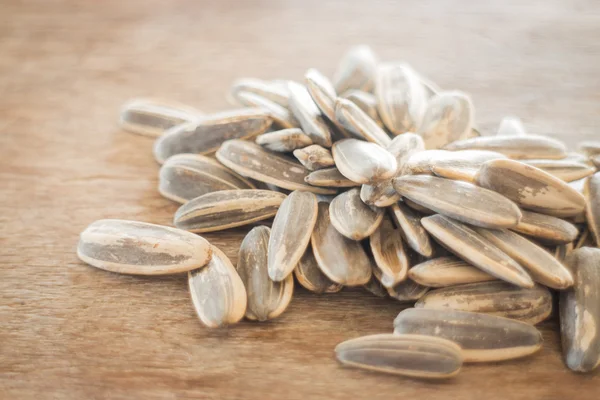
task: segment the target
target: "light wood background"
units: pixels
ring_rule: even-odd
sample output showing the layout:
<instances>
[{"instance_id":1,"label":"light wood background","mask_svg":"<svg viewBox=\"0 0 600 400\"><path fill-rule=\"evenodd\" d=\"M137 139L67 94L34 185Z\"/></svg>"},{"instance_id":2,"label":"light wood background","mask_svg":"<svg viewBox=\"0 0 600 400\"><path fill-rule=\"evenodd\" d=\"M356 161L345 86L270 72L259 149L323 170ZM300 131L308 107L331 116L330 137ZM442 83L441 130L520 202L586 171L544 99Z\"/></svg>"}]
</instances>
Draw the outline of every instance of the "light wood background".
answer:
<instances>
[{"instance_id":1,"label":"light wood background","mask_svg":"<svg viewBox=\"0 0 600 400\"><path fill-rule=\"evenodd\" d=\"M541 324L546 344L540 353L523 361L467 366L457 378L441 384L376 374L340 367L333 356L334 345L348 338L392 330L392 321L403 305L355 290L320 297L298 289L289 310L278 320L262 324L246 322L223 330L205 330L196 317L188 295L185 277L139 278L104 272L84 265L74 255L79 232L95 219L113 217L169 224L177 205L157 195L157 167L151 155L152 140L120 131L116 123L120 105L134 96L156 96L183 102L209 112L226 109L225 93L233 79L245 76L300 79L309 66L331 75L341 54L351 45L367 42L385 60L405 60L443 87L472 93L481 130L491 133L503 115L515 114L522 117L528 129L564 139L572 146L580 139L600 136L600 4L596 1L380 1L321 0L177 1L20 1L0 0L0 343L0 399L338 399L600 399L600 373L584 376L570 373L561 362L556 320ZM245 229L205 235L235 261Z\"/></svg>"}]
</instances>

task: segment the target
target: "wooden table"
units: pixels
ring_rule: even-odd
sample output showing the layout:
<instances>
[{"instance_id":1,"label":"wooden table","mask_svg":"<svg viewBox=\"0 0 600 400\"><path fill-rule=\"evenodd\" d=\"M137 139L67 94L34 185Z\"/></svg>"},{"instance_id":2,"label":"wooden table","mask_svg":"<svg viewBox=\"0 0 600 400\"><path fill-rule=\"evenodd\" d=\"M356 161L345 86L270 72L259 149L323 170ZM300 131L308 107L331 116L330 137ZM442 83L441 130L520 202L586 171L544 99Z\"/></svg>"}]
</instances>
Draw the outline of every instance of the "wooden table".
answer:
<instances>
[{"instance_id":1,"label":"wooden table","mask_svg":"<svg viewBox=\"0 0 600 400\"><path fill-rule=\"evenodd\" d=\"M443 87L471 92L477 111L477 121L484 132L493 132L502 116L513 114L522 117L528 129L564 139L573 147L578 140L600 136L600 9L596 1L374 1L327 0L177 1L3 1L0 10L0 136L1 146L0 249L0 399L238 399L536 399L600 399L600 374L576 375L567 370L561 361L556 319L541 324L546 344L540 353L522 361L466 366L459 376L445 383L433 383L342 368L334 359L333 346L347 338L392 330L392 319L405 306L355 290L320 297L299 289L288 311L281 318L264 324L245 322L227 329L205 330L196 317L189 298L185 276L145 278L118 275L91 268L78 261L74 254L79 232L97 218L122 218L169 224L177 205L156 193L158 167L151 154L152 140L120 131L117 122L119 106L134 96L157 96L187 103L208 112L227 109L225 95L233 79L245 76L300 79L309 66L331 75L342 53L352 44L369 43L383 60L405 60ZM245 229L205 235L235 261Z\"/></svg>"}]
</instances>

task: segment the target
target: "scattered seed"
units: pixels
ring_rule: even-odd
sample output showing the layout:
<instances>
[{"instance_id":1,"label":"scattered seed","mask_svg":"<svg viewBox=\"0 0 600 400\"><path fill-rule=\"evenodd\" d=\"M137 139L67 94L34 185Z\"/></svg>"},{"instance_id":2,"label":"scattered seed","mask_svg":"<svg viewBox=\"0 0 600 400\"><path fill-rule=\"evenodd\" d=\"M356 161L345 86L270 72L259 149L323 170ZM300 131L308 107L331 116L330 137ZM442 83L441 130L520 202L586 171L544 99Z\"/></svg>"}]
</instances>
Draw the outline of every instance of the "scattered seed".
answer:
<instances>
[{"instance_id":1,"label":"scattered seed","mask_svg":"<svg viewBox=\"0 0 600 400\"><path fill-rule=\"evenodd\" d=\"M510 229L529 236L548 244L559 244L571 242L575 240L579 232L576 226L562 219L555 217L524 210L521 210L522 217L517 226Z\"/></svg>"},{"instance_id":2,"label":"scattered seed","mask_svg":"<svg viewBox=\"0 0 600 400\"><path fill-rule=\"evenodd\" d=\"M152 137L156 137L160 136L166 131L178 125L195 121L200 118L201 113L193 108L181 104L146 98L137 98L128 102L122 107L120 115L120 124L123 129L129 132Z\"/></svg>"},{"instance_id":3,"label":"scattered seed","mask_svg":"<svg viewBox=\"0 0 600 400\"><path fill-rule=\"evenodd\" d=\"M335 103L335 116L339 124L346 130L359 138L378 144L383 147L389 146L391 140L387 133L367 114L363 111L355 104L349 100L342 98L338 98Z\"/></svg>"},{"instance_id":4,"label":"scattered seed","mask_svg":"<svg viewBox=\"0 0 600 400\"><path fill-rule=\"evenodd\" d=\"M309 246L302 257L294 270L294 274L299 284L308 290L312 292L320 294L327 293L338 293L343 287L343 286L332 281L325 275L322 273L313 254L311 247Z\"/></svg>"},{"instance_id":5,"label":"scattered seed","mask_svg":"<svg viewBox=\"0 0 600 400\"><path fill-rule=\"evenodd\" d=\"M470 98L467 94L457 91L440 92L433 96L429 101L422 122L419 129L419 133L423 138L426 149L438 149L451 142L468 138L474 122L474 107Z\"/></svg>"},{"instance_id":6,"label":"scattered seed","mask_svg":"<svg viewBox=\"0 0 600 400\"><path fill-rule=\"evenodd\" d=\"M336 196L329 206L329 210L331 222L336 229L343 235L352 240L361 240L367 238L377 229L384 217L384 209L373 207L364 204L360 198L360 190L356 187Z\"/></svg>"},{"instance_id":7,"label":"scattered seed","mask_svg":"<svg viewBox=\"0 0 600 400\"><path fill-rule=\"evenodd\" d=\"M337 168L333 167L334 168L329 168L321 169L312 172L307 176L305 178L305 182L311 185L322 187L337 188L355 187L360 185L359 183L352 181L344 176L340 172Z\"/></svg>"},{"instance_id":8,"label":"scattered seed","mask_svg":"<svg viewBox=\"0 0 600 400\"><path fill-rule=\"evenodd\" d=\"M391 178L396 171L397 163L392 154L380 146L374 143L366 142L355 139L344 139L335 143L332 148L332 153L336 166L342 175L355 182L366 184L378 182Z\"/></svg>"},{"instance_id":9,"label":"scattered seed","mask_svg":"<svg viewBox=\"0 0 600 400\"><path fill-rule=\"evenodd\" d=\"M411 268L408 273L409 277L416 282L422 285L432 287L445 287L458 285L496 280L497 278L466 262L453 256L446 256L433 259L426 261Z\"/></svg>"}]
</instances>

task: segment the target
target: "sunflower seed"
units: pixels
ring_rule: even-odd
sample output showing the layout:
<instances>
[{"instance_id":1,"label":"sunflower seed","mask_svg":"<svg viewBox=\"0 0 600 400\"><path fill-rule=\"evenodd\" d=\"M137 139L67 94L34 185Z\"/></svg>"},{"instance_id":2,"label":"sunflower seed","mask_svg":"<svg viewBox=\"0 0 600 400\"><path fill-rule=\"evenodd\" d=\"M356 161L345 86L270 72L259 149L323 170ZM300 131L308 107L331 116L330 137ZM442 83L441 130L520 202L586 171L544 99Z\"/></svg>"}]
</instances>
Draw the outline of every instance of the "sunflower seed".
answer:
<instances>
[{"instance_id":1,"label":"sunflower seed","mask_svg":"<svg viewBox=\"0 0 600 400\"><path fill-rule=\"evenodd\" d=\"M522 136L489 136L467 139L450 143L443 147L447 150L487 150L501 153L513 159L560 159L565 157L567 153L565 145L559 141L545 136L537 135L526 135Z\"/></svg>"},{"instance_id":2,"label":"sunflower seed","mask_svg":"<svg viewBox=\"0 0 600 400\"><path fill-rule=\"evenodd\" d=\"M451 142L458 140L467 139L471 131L474 120L474 107L469 96L463 92L455 91L448 91L434 95L429 101L423 119L418 132L423 138L427 149L437 149Z\"/></svg>"},{"instance_id":3,"label":"sunflower seed","mask_svg":"<svg viewBox=\"0 0 600 400\"><path fill-rule=\"evenodd\" d=\"M466 311L484 313L519 320L534 325L544 320L550 316L552 309L552 295L548 289L540 285L536 285L532 288L521 288L502 281L493 281L461 285L431 290L414 305L419 308Z\"/></svg>"},{"instance_id":4,"label":"sunflower seed","mask_svg":"<svg viewBox=\"0 0 600 400\"><path fill-rule=\"evenodd\" d=\"M180 154L168 158L162 166L159 173L159 192L165 197L180 203L184 203L194 198L204 194L220 190L243 189L255 188L249 181L224 167L217 161L211 158L200 155L192 154Z\"/></svg>"},{"instance_id":5,"label":"sunflower seed","mask_svg":"<svg viewBox=\"0 0 600 400\"><path fill-rule=\"evenodd\" d=\"M360 184L352 181L347 178L341 174L337 168L333 167L334 168L329 168L321 169L312 172L307 176L305 178L305 182L311 185L322 187L339 188L353 187L360 186Z\"/></svg>"},{"instance_id":6,"label":"sunflower seed","mask_svg":"<svg viewBox=\"0 0 600 400\"><path fill-rule=\"evenodd\" d=\"M177 103L171 103L155 99L143 98L136 98L126 103L122 108L120 114L120 124L123 129L129 132L152 137L156 137L160 136L166 131L175 126L194 121L200 118L201 113L193 108Z\"/></svg>"},{"instance_id":7,"label":"sunflower seed","mask_svg":"<svg viewBox=\"0 0 600 400\"><path fill-rule=\"evenodd\" d=\"M371 278L367 284L363 285L363 288L367 290L369 292L377 297L382 298L386 298L389 296L387 290L375 275L374 273Z\"/></svg>"},{"instance_id":8,"label":"sunflower seed","mask_svg":"<svg viewBox=\"0 0 600 400\"><path fill-rule=\"evenodd\" d=\"M414 202L407 198L405 198L401 201L413 210L425 215L431 215L436 214L435 212L419 204Z\"/></svg>"},{"instance_id":9,"label":"sunflower seed","mask_svg":"<svg viewBox=\"0 0 600 400\"><path fill-rule=\"evenodd\" d=\"M575 181L586 177L593 174L596 169L584 163L567 160L550 160L536 159L534 160L523 160L523 163L540 169L566 182Z\"/></svg>"},{"instance_id":10,"label":"sunflower seed","mask_svg":"<svg viewBox=\"0 0 600 400\"><path fill-rule=\"evenodd\" d=\"M271 125L272 119L264 110L247 108L216 114L203 118L199 121L176 126L157 139L154 145L154 154L157 161L162 164L169 156L184 153L200 153L205 154L217 150L222 143L229 139L245 139L254 137L266 131Z\"/></svg>"},{"instance_id":11,"label":"sunflower seed","mask_svg":"<svg viewBox=\"0 0 600 400\"><path fill-rule=\"evenodd\" d=\"M311 247L309 246L302 257L294 270L294 274L300 285L312 292L320 294L327 293L335 293L340 291L343 286L332 281L325 275L322 273L313 254Z\"/></svg>"},{"instance_id":12,"label":"sunflower seed","mask_svg":"<svg viewBox=\"0 0 600 400\"><path fill-rule=\"evenodd\" d=\"M432 163L434 159L444 156L449 151L443 150L428 150L416 152L410 155L406 161L402 171L402 175L408 174L417 175L422 174L431 175L433 174L432 167Z\"/></svg>"},{"instance_id":13,"label":"sunflower seed","mask_svg":"<svg viewBox=\"0 0 600 400\"><path fill-rule=\"evenodd\" d=\"M575 240L579 232L576 226L564 220L559 218L533 212L522 210L522 217L517 226L510 229L515 231L532 237L545 243L556 244L568 243Z\"/></svg>"},{"instance_id":14,"label":"sunflower seed","mask_svg":"<svg viewBox=\"0 0 600 400\"><path fill-rule=\"evenodd\" d=\"M236 98L241 105L248 107L255 107L264 110L272 119L275 124L284 129L292 128L296 128L300 126L299 123L286 107L284 107L266 98L254 93L243 91L236 92Z\"/></svg>"},{"instance_id":15,"label":"sunflower seed","mask_svg":"<svg viewBox=\"0 0 600 400\"><path fill-rule=\"evenodd\" d=\"M397 167L396 159L386 150L377 144L354 139L344 139L335 143L332 148L332 153L336 166L342 175L355 182L362 183L373 183L385 180L390 178L395 174Z\"/></svg>"},{"instance_id":16,"label":"sunflower seed","mask_svg":"<svg viewBox=\"0 0 600 400\"><path fill-rule=\"evenodd\" d=\"M372 274L370 260L359 242L354 241L347 238L342 235L335 229L330 220L329 209L329 204L325 203L319 203L318 208L318 216L316 225L311 237L311 242L313 253L321 270L328 278L337 283L346 286L358 286L366 284L369 280Z\"/></svg>"},{"instance_id":17,"label":"sunflower seed","mask_svg":"<svg viewBox=\"0 0 600 400\"><path fill-rule=\"evenodd\" d=\"M547 251L516 233L505 229L501 230L491 230L474 227L475 231L488 240L516 261L527 270L534 280L546 286L559 290L567 288L573 285L573 278L570 272L563 264L558 261Z\"/></svg>"},{"instance_id":18,"label":"sunflower seed","mask_svg":"<svg viewBox=\"0 0 600 400\"><path fill-rule=\"evenodd\" d=\"M459 222L440 215L435 215L423 218L421 222L427 231L443 245L459 257L488 273L498 278L522 287L533 287L533 281L526 271L515 261L488 240L481 236L471 228Z\"/></svg>"},{"instance_id":19,"label":"sunflower seed","mask_svg":"<svg viewBox=\"0 0 600 400\"><path fill-rule=\"evenodd\" d=\"M342 125L338 123L335 113L335 106L337 94L330 80L317 70L312 68L305 73L306 86L313 100L323 115L325 115L336 127L339 132L345 137L350 137Z\"/></svg>"},{"instance_id":20,"label":"sunflower seed","mask_svg":"<svg viewBox=\"0 0 600 400\"><path fill-rule=\"evenodd\" d=\"M211 246L204 238L179 229L142 222L112 219L98 220L91 224L80 234L80 238L77 248L77 254L80 260L97 268L118 273L140 275L162 275L183 272L202 267L211 260Z\"/></svg>"},{"instance_id":21,"label":"sunflower seed","mask_svg":"<svg viewBox=\"0 0 600 400\"><path fill-rule=\"evenodd\" d=\"M414 266L408 272L408 276L416 282L422 285L430 287L445 287L458 285L496 280L497 278L466 262L453 256L446 256L433 259Z\"/></svg>"},{"instance_id":22,"label":"sunflower seed","mask_svg":"<svg viewBox=\"0 0 600 400\"><path fill-rule=\"evenodd\" d=\"M337 93L343 93L351 89L362 90L368 92L372 91L374 84L374 80L377 64L377 58L369 46L363 45L353 47L346 52L341 60L333 77L333 84Z\"/></svg>"},{"instance_id":23,"label":"sunflower seed","mask_svg":"<svg viewBox=\"0 0 600 400\"><path fill-rule=\"evenodd\" d=\"M461 151L437 153L430 161L431 171L436 175L441 177L474 183L475 177L481 166L489 160L502 159L507 158L503 154L491 151L477 150L465 150Z\"/></svg>"},{"instance_id":24,"label":"sunflower seed","mask_svg":"<svg viewBox=\"0 0 600 400\"><path fill-rule=\"evenodd\" d=\"M298 191L293 191L282 203L274 219L268 248L268 275L274 281L281 281L290 275L309 245L310 240L317 218L317 199L313 193Z\"/></svg>"},{"instance_id":25,"label":"sunflower seed","mask_svg":"<svg viewBox=\"0 0 600 400\"><path fill-rule=\"evenodd\" d=\"M566 261L573 272L576 284L570 289L561 293L559 302L561 333L563 354L567 365L571 370L579 372L590 372L600 365L600 336L598 332L600 325L600 250L592 248L582 248L571 253Z\"/></svg>"},{"instance_id":26,"label":"sunflower seed","mask_svg":"<svg viewBox=\"0 0 600 400\"><path fill-rule=\"evenodd\" d=\"M581 152L585 154L589 157L595 156L600 154L600 141L584 141L579 143L578 147Z\"/></svg>"},{"instance_id":27,"label":"sunflower seed","mask_svg":"<svg viewBox=\"0 0 600 400\"><path fill-rule=\"evenodd\" d=\"M336 196L330 204L329 209L331 222L338 232L350 239L355 240L361 240L367 238L377 229L384 217L384 209L373 207L364 204L360 198L360 190L356 187Z\"/></svg>"},{"instance_id":28,"label":"sunflower seed","mask_svg":"<svg viewBox=\"0 0 600 400\"><path fill-rule=\"evenodd\" d=\"M397 135L407 132L415 132L421 124L422 119L425 112L427 99L425 89L418 76L408 65L399 63L379 64L376 75L375 92L377 97L379 114L385 125L392 134Z\"/></svg>"},{"instance_id":29,"label":"sunflower seed","mask_svg":"<svg viewBox=\"0 0 600 400\"><path fill-rule=\"evenodd\" d=\"M411 279L405 279L404 281L400 282L393 287L389 288L386 288L390 297L402 302L413 302L421 298L428 292L430 288L419 284Z\"/></svg>"},{"instance_id":30,"label":"sunflower seed","mask_svg":"<svg viewBox=\"0 0 600 400\"><path fill-rule=\"evenodd\" d=\"M419 378L448 378L457 374L462 366L462 351L458 345L448 340L424 335L408 335L378 334L351 339L337 345L335 349L336 355L340 362L347 365L364 369L393 374Z\"/></svg>"},{"instance_id":31,"label":"sunflower seed","mask_svg":"<svg viewBox=\"0 0 600 400\"><path fill-rule=\"evenodd\" d=\"M370 246L375 262L375 266L379 271L380 280L383 286L391 288L400 282L406 279L407 273L409 266L409 261L405 251L403 241L400 234L394 228L390 220L384 219L378 228L369 238Z\"/></svg>"},{"instance_id":32,"label":"sunflower seed","mask_svg":"<svg viewBox=\"0 0 600 400\"><path fill-rule=\"evenodd\" d=\"M269 218L275 215L279 207L286 197L284 194L268 190L248 189L246 190L227 190L205 194L190 201L181 206L175 214L174 223L176 227L197 233L217 231L244 225Z\"/></svg>"},{"instance_id":33,"label":"sunflower seed","mask_svg":"<svg viewBox=\"0 0 600 400\"><path fill-rule=\"evenodd\" d=\"M493 228L512 227L517 225L521 217L521 213L517 205L498 193L464 182L429 176L404 176L393 179L393 185L397 192L407 198L441 214L448 216L463 222L478 226Z\"/></svg>"},{"instance_id":34,"label":"sunflower seed","mask_svg":"<svg viewBox=\"0 0 600 400\"><path fill-rule=\"evenodd\" d=\"M586 217L589 229L595 240L596 246L600 246L600 172L588 178L584 188L584 194L587 203L586 212Z\"/></svg>"},{"instance_id":35,"label":"sunflower seed","mask_svg":"<svg viewBox=\"0 0 600 400\"><path fill-rule=\"evenodd\" d=\"M290 129L286 129L267 133L257 136L255 142L269 150L279 152L290 152L296 149L303 148L312 144L310 137L304 134L301 129L295 128Z\"/></svg>"},{"instance_id":36,"label":"sunflower seed","mask_svg":"<svg viewBox=\"0 0 600 400\"><path fill-rule=\"evenodd\" d=\"M342 98L338 98L335 102L335 116L339 124L346 130L359 138L378 144L385 147L392 141L384 130L371 118L355 104L349 100Z\"/></svg>"},{"instance_id":37,"label":"sunflower seed","mask_svg":"<svg viewBox=\"0 0 600 400\"><path fill-rule=\"evenodd\" d=\"M300 124L304 132L312 139L314 143L326 147L331 147L332 143L332 133L331 129L321 114L319 109L312 98L306 87L292 81L289 85L290 97L289 106L293 114Z\"/></svg>"},{"instance_id":38,"label":"sunflower seed","mask_svg":"<svg viewBox=\"0 0 600 400\"><path fill-rule=\"evenodd\" d=\"M376 122L379 127L384 128L384 125L379 116L377 109L377 102L376 98L373 94L358 90L350 90L343 94L343 98L349 100L355 104L374 121Z\"/></svg>"},{"instance_id":39,"label":"sunflower seed","mask_svg":"<svg viewBox=\"0 0 600 400\"><path fill-rule=\"evenodd\" d=\"M512 116L508 116L503 118L500 123L496 136L521 136L528 135L523 125L521 120L517 117Z\"/></svg>"},{"instance_id":40,"label":"sunflower seed","mask_svg":"<svg viewBox=\"0 0 600 400\"><path fill-rule=\"evenodd\" d=\"M525 208L533 211L560 217L576 215L585 209L585 197L559 179L541 170L517 161L505 159L487 161L477 174L476 181L480 186L497 192Z\"/></svg>"},{"instance_id":41,"label":"sunflower seed","mask_svg":"<svg viewBox=\"0 0 600 400\"><path fill-rule=\"evenodd\" d=\"M287 279L282 279L280 283L270 280L268 272L267 251L269 241L270 229L265 226L256 226L245 237L240 246L238 257L237 271L246 289L247 295L247 306L245 314L246 318L253 320L264 321L275 318L285 311L291 300L294 286L293 275L288 275Z\"/></svg>"},{"instance_id":42,"label":"sunflower seed","mask_svg":"<svg viewBox=\"0 0 600 400\"><path fill-rule=\"evenodd\" d=\"M315 171L321 169L335 166L335 163L331 154L330 150L318 145L311 145L306 147L297 149L293 151L293 154L300 163L307 169L311 171Z\"/></svg>"},{"instance_id":43,"label":"sunflower seed","mask_svg":"<svg viewBox=\"0 0 600 400\"><path fill-rule=\"evenodd\" d=\"M287 86L287 82L284 84L279 84L274 81L265 81L253 78L243 78L234 82L231 89L231 93L232 97L236 98L238 92L249 92L258 95L271 101L283 107L288 107L288 103L290 94Z\"/></svg>"},{"instance_id":44,"label":"sunflower seed","mask_svg":"<svg viewBox=\"0 0 600 400\"><path fill-rule=\"evenodd\" d=\"M425 257L431 257L433 254L433 250L429 235L423 227L421 223L421 217L414 212L404 204L402 202L398 202L390 207L391 215L394 221L401 231L404 238L410 247L415 251Z\"/></svg>"},{"instance_id":45,"label":"sunflower seed","mask_svg":"<svg viewBox=\"0 0 600 400\"><path fill-rule=\"evenodd\" d=\"M240 140L232 140L224 143L219 149L216 154L217 159L227 167L242 175L264 182L272 184L290 190L303 190L323 194L335 194L334 190L322 188L318 188L305 183L305 179L308 175L308 171L300 164L289 158L278 155L267 151L254 143Z\"/></svg>"},{"instance_id":46,"label":"sunflower seed","mask_svg":"<svg viewBox=\"0 0 600 400\"><path fill-rule=\"evenodd\" d=\"M416 308L412 308L401 311L394 321L394 334L414 334L434 336L449 340L461 346L464 362L491 362L509 360L523 357L533 354L541 349L543 340L541 332L531 325L523 322L492 315L451 310L439 310Z\"/></svg>"},{"instance_id":47,"label":"sunflower seed","mask_svg":"<svg viewBox=\"0 0 600 400\"><path fill-rule=\"evenodd\" d=\"M246 310L247 302L247 294L243 283L232 263L224 253L212 245L212 259L205 267L188 272L188 284L190 293L195 310L202 323L210 328L214 328L235 323L242 319Z\"/></svg>"}]
</instances>

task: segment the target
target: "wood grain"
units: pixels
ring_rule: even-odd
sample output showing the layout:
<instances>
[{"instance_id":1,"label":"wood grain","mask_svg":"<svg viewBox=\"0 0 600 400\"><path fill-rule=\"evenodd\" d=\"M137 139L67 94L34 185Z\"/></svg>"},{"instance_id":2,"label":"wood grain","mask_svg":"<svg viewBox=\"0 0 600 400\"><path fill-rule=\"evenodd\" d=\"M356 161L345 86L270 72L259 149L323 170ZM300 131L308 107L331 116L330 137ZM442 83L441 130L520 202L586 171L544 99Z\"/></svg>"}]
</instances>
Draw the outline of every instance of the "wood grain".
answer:
<instances>
[{"instance_id":1,"label":"wood grain","mask_svg":"<svg viewBox=\"0 0 600 400\"><path fill-rule=\"evenodd\" d=\"M126 218L170 225L177 204L161 197L156 191L158 167L152 156L152 140L120 131L117 124L120 106L132 97L160 97L188 104L206 113L228 109L225 95L234 79L244 77L301 79L308 67L316 67L330 78L343 52L352 45L368 42L383 60L403 59L445 89L460 89L472 95L478 129L491 134L505 115L519 115L530 133L542 132L567 140L571 149L578 140L597 138L599 121L600 7L594 0L556 0L467 2L306 0L196 1L2 1L0 16L0 194L0 397L8 399L239 399L336 399L363 398L462 399L561 399L576 396L578 400L597 399L600 375L574 375L562 365L556 319L541 324L545 347L529 359L467 367L448 383L438 384L344 368L336 362L333 349L339 342L362 335L391 332L393 319L405 305L355 289L319 296L298 288L288 310L279 319L263 324L248 322L222 330L208 330L199 323L188 295L186 275L162 278L122 276L97 270L78 261L75 252L79 232L97 218ZM205 235L236 263L239 245L247 229Z\"/></svg>"}]
</instances>

